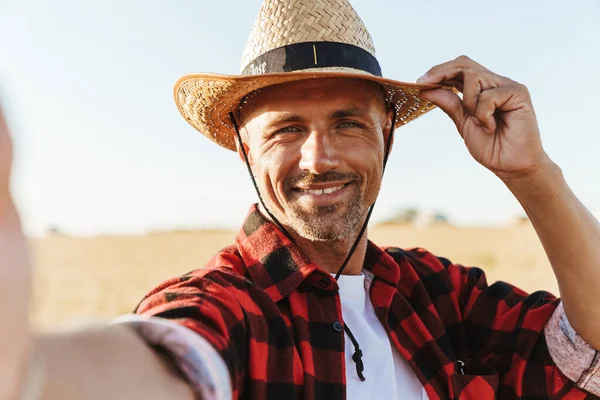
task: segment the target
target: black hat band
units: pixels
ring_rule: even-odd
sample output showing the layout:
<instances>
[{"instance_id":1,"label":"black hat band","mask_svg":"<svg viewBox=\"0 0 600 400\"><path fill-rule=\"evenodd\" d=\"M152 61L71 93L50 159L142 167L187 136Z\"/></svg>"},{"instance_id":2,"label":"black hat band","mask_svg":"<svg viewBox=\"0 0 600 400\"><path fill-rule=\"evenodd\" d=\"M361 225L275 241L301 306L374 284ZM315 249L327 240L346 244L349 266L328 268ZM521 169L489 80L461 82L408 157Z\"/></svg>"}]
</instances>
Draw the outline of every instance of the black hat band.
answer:
<instances>
[{"instance_id":1,"label":"black hat band","mask_svg":"<svg viewBox=\"0 0 600 400\"><path fill-rule=\"evenodd\" d=\"M257 75L271 73L276 73L300 71L313 68L344 67L363 71L376 76L382 77L381 68L376 58L369 52L359 47L349 44L334 42L304 42L292 44L275 49L261 55L255 59L244 68L241 75Z\"/></svg>"}]
</instances>

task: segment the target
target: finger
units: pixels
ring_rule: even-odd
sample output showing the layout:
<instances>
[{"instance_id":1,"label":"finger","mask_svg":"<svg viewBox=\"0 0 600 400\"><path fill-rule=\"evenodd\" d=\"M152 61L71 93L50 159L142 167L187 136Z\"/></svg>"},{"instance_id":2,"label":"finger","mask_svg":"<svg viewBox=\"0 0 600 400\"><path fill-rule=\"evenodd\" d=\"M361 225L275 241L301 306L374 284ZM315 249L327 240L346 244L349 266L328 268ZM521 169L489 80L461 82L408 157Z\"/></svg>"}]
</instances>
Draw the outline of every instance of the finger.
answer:
<instances>
[{"instance_id":1,"label":"finger","mask_svg":"<svg viewBox=\"0 0 600 400\"><path fill-rule=\"evenodd\" d=\"M481 92L486 89L493 86L483 82L481 77L475 74L467 73L463 85L463 101L464 107L466 111L469 115L475 115Z\"/></svg>"},{"instance_id":2,"label":"finger","mask_svg":"<svg viewBox=\"0 0 600 400\"><path fill-rule=\"evenodd\" d=\"M439 65L434 67L418 80L419 83L431 83L447 85L454 87L464 94L463 99L463 106L469 115L474 115L479 99L479 95L483 90L501 86L514 84L514 82L507 78L490 71L478 63L465 56L461 56L456 59Z\"/></svg>"},{"instance_id":3,"label":"finger","mask_svg":"<svg viewBox=\"0 0 600 400\"><path fill-rule=\"evenodd\" d=\"M424 84L430 84L449 83L456 80L463 81L462 75L465 70L474 69L488 71L482 66L468 57L463 55L451 61L446 62L433 67L417 80L417 83Z\"/></svg>"},{"instance_id":4,"label":"finger","mask_svg":"<svg viewBox=\"0 0 600 400\"><path fill-rule=\"evenodd\" d=\"M525 89L518 86L505 86L486 90L480 94L475 116L488 132L494 132L497 128L497 123L496 118L497 112L508 112L527 107L527 103L528 94Z\"/></svg>"},{"instance_id":5,"label":"finger","mask_svg":"<svg viewBox=\"0 0 600 400\"><path fill-rule=\"evenodd\" d=\"M8 194L10 172L10 168L12 161L12 145L9 134L8 128L0 106L0 202L2 201L1 196Z\"/></svg>"},{"instance_id":6,"label":"finger","mask_svg":"<svg viewBox=\"0 0 600 400\"><path fill-rule=\"evenodd\" d=\"M431 102L436 105L446 113L453 121L461 134L464 121L466 116L462 101L458 95L452 91L447 89L435 89L431 90L425 90L420 92L419 96L423 99Z\"/></svg>"}]
</instances>

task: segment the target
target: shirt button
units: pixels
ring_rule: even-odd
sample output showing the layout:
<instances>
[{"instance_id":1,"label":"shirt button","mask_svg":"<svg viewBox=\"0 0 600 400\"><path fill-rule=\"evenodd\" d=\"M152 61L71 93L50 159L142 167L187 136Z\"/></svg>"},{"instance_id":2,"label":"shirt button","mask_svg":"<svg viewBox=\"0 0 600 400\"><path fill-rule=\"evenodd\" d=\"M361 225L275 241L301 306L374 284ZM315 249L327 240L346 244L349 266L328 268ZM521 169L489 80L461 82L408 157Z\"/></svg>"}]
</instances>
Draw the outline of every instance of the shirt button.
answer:
<instances>
[{"instance_id":1,"label":"shirt button","mask_svg":"<svg viewBox=\"0 0 600 400\"><path fill-rule=\"evenodd\" d=\"M326 288L329 287L330 283L330 280L328 278L324 277L319 280L319 284L322 288Z\"/></svg>"},{"instance_id":2,"label":"shirt button","mask_svg":"<svg viewBox=\"0 0 600 400\"><path fill-rule=\"evenodd\" d=\"M343 326L339 321L335 321L332 326L333 326L333 329L337 332L341 332L343 330Z\"/></svg>"}]
</instances>

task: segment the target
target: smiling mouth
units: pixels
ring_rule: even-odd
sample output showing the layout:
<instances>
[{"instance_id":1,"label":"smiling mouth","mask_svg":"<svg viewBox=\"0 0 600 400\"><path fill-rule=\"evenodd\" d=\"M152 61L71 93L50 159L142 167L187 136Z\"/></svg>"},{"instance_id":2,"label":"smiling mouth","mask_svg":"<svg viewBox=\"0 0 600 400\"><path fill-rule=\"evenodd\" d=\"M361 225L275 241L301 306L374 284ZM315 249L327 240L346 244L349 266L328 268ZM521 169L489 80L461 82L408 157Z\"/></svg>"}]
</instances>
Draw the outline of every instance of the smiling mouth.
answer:
<instances>
[{"instance_id":1,"label":"smiling mouth","mask_svg":"<svg viewBox=\"0 0 600 400\"><path fill-rule=\"evenodd\" d=\"M343 193L347 187L355 181L350 181L348 182L332 182L328 185L323 183L307 185L305 186L295 187L291 190L296 193L302 197L306 196L311 197L316 200L318 198L332 200Z\"/></svg>"},{"instance_id":2,"label":"smiling mouth","mask_svg":"<svg viewBox=\"0 0 600 400\"><path fill-rule=\"evenodd\" d=\"M321 195L334 193L342 189L347 185L341 185L339 186L334 187L319 189L308 189L296 188L296 190L302 193L306 193L314 195Z\"/></svg>"}]
</instances>

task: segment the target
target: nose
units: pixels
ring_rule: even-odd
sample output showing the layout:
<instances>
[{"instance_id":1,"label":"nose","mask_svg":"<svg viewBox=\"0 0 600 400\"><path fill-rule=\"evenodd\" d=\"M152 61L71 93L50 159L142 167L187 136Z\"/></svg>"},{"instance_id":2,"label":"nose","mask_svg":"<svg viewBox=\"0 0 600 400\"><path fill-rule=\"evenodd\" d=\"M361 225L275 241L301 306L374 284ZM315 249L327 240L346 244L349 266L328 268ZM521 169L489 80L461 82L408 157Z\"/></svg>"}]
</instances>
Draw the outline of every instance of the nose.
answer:
<instances>
[{"instance_id":1,"label":"nose","mask_svg":"<svg viewBox=\"0 0 600 400\"><path fill-rule=\"evenodd\" d=\"M339 154L334 141L329 134L315 131L309 134L302 146L301 153L300 168L308 172L315 174L321 174L338 168L340 163Z\"/></svg>"}]
</instances>

